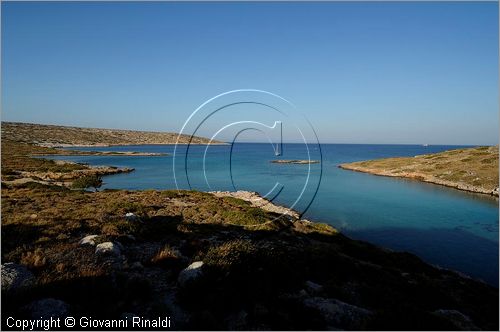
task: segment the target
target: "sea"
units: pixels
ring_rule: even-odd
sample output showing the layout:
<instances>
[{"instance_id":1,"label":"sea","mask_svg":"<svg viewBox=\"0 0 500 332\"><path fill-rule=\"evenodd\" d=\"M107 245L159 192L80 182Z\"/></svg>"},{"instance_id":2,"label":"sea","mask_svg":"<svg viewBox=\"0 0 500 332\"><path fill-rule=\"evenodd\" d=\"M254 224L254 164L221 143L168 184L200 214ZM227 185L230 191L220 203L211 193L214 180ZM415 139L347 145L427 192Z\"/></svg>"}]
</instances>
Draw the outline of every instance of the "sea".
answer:
<instances>
[{"instance_id":1,"label":"sea","mask_svg":"<svg viewBox=\"0 0 500 332\"><path fill-rule=\"evenodd\" d=\"M130 151L160 153L168 155L156 156L53 156L49 158L66 160L93 165L105 165L134 168L135 172L105 176L103 188L136 190L151 189L191 189L208 191L229 190L244 190L257 192L278 204L291 207L303 214L303 218L313 221L328 223L349 237L370 242L393 250L411 252L427 262L440 267L455 270L476 279L480 279L498 288L499 278L499 200L488 195L471 193L415 180L379 176L341 169L337 166L342 163L390 157L409 157L464 147L466 146L422 145L326 144L317 145L297 144L284 144L278 147L265 143L236 143L232 145L179 145L150 145L74 148L78 150L107 151ZM271 162L280 159L315 160L321 162L314 164L283 164Z\"/></svg>"}]
</instances>

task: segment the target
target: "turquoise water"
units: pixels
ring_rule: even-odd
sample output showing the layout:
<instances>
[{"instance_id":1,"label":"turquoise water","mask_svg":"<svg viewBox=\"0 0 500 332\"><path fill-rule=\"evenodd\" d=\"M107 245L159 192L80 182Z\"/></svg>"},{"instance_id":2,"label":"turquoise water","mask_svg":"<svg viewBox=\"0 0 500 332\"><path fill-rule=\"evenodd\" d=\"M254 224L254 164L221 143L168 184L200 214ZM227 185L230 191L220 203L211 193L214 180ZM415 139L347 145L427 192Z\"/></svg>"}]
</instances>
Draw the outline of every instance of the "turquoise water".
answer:
<instances>
[{"instance_id":1,"label":"turquoise water","mask_svg":"<svg viewBox=\"0 0 500 332\"><path fill-rule=\"evenodd\" d=\"M393 249L415 253L428 262L444 267L454 269L483 280L498 287L498 200L484 195L474 194L440 186L404 179L382 177L339 169L338 164L347 162L394 156L410 156L447 150L457 146L375 145L321 144L323 162L321 183L315 199L303 217L307 219L329 223L352 238L361 239ZM264 195L278 182L281 186L270 195L279 193L274 202L290 206L297 200L307 177L308 165L271 164L272 159L307 159L307 152L303 144L284 144L283 156L275 157L272 147L268 144L247 143L234 145L230 161L230 146L209 146L205 160L207 184L203 172L203 156L206 146L190 146L187 162L187 166L191 188L202 190L233 190L229 168L231 160L233 182L236 189L256 191ZM97 165L111 165L136 168L136 172L105 177L103 188L146 189L167 189L176 188L172 169L173 161L171 155L150 157L130 156L59 156L55 158ZM315 191L315 185L320 175L320 165L311 165L308 187L295 207L300 211L306 208ZM115 151L173 152L174 146L147 145L95 148L88 150ZM181 154L176 167L177 180L182 188L188 188ZM311 159L320 159L319 149L310 146Z\"/></svg>"}]
</instances>

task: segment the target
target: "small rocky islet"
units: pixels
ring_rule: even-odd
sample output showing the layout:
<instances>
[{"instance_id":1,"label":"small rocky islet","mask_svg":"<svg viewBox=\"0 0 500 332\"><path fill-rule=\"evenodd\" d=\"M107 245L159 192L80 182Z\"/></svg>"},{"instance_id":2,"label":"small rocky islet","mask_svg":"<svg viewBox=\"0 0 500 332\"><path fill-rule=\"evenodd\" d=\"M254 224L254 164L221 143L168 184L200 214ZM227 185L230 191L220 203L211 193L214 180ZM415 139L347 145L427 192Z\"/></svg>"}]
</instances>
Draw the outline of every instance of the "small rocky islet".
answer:
<instances>
[{"instance_id":1,"label":"small rocky islet","mask_svg":"<svg viewBox=\"0 0 500 332\"><path fill-rule=\"evenodd\" d=\"M318 164L321 162L317 160L272 160L271 163L282 164Z\"/></svg>"}]
</instances>

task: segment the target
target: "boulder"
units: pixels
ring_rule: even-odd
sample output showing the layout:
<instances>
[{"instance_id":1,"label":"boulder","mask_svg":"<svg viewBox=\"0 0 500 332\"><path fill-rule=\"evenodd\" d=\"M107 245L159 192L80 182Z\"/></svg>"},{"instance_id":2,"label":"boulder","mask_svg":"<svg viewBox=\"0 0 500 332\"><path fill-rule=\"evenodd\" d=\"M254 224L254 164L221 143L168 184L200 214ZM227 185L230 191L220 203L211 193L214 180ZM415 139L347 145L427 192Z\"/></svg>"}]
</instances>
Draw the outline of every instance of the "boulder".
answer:
<instances>
[{"instance_id":1,"label":"boulder","mask_svg":"<svg viewBox=\"0 0 500 332\"><path fill-rule=\"evenodd\" d=\"M112 242L104 242L99 244L96 247L95 253L96 255L105 256L119 256L120 254L120 247Z\"/></svg>"},{"instance_id":2,"label":"boulder","mask_svg":"<svg viewBox=\"0 0 500 332\"><path fill-rule=\"evenodd\" d=\"M69 305L63 301L51 298L40 299L29 304L28 309L30 311L32 319L39 319L60 318L64 318L68 316L69 312Z\"/></svg>"},{"instance_id":3,"label":"boulder","mask_svg":"<svg viewBox=\"0 0 500 332\"><path fill-rule=\"evenodd\" d=\"M178 277L178 282L180 286L184 286L187 282L189 282L193 281L197 279L202 275L203 271L202 270L202 266L205 264L201 261L191 263L188 267L181 271Z\"/></svg>"},{"instance_id":4,"label":"boulder","mask_svg":"<svg viewBox=\"0 0 500 332\"><path fill-rule=\"evenodd\" d=\"M311 298L306 298L303 302L306 307L316 310L323 318L328 329L363 330L367 321L371 318L372 312L366 309L362 308L334 299L318 297L313 297Z\"/></svg>"},{"instance_id":5,"label":"boulder","mask_svg":"<svg viewBox=\"0 0 500 332\"><path fill-rule=\"evenodd\" d=\"M136 221L140 221L140 218L138 216L131 212L129 212L125 214L125 218L126 220L131 222Z\"/></svg>"},{"instance_id":6,"label":"boulder","mask_svg":"<svg viewBox=\"0 0 500 332\"><path fill-rule=\"evenodd\" d=\"M99 236L97 235L88 235L81 239L79 242L80 245L89 245L94 246L95 244L95 239Z\"/></svg>"},{"instance_id":7,"label":"boulder","mask_svg":"<svg viewBox=\"0 0 500 332\"><path fill-rule=\"evenodd\" d=\"M1 266L1 289L7 291L14 290L31 286L34 283L35 279L32 273L23 265L12 263L6 263Z\"/></svg>"}]
</instances>

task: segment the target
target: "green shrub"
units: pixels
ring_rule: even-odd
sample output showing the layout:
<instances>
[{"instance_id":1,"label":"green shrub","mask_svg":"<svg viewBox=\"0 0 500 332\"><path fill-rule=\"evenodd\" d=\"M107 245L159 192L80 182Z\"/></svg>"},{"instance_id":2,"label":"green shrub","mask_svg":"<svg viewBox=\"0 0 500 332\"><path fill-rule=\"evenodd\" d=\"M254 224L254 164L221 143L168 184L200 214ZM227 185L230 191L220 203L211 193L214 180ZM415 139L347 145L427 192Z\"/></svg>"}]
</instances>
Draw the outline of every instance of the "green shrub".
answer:
<instances>
[{"instance_id":1,"label":"green shrub","mask_svg":"<svg viewBox=\"0 0 500 332\"><path fill-rule=\"evenodd\" d=\"M242 199L233 197L223 197L224 202L236 206L250 206L251 204L251 203Z\"/></svg>"},{"instance_id":2,"label":"green shrub","mask_svg":"<svg viewBox=\"0 0 500 332\"><path fill-rule=\"evenodd\" d=\"M177 191L175 190L167 190L165 191L161 191L161 195L166 197L169 198L175 198L179 196Z\"/></svg>"},{"instance_id":3,"label":"green shrub","mask_svg":"<svg viewBox=\"0 0 500 332\"><path fill-rule=\"evenodd\" d=\"M98 188L102 186L103 182L101 176L97 175L86 175L88 176L84 176L80 177L73 181L72 186L73 188L77 189L81 189L94 188L95 191L98 191Z\"/></svg>"},{"instance_id":4,"label":"green shrub","mask_svg":"<svg viewBox=\"0 0 500 332\"><path fill-rule=\"evenodd\" d=\"M226 210L222 211L222 215L226 223L240 225L255 225L265 223L268 219L266 212L259 208L251 207L243 211Z\"/></svg>"}]
</instances>

